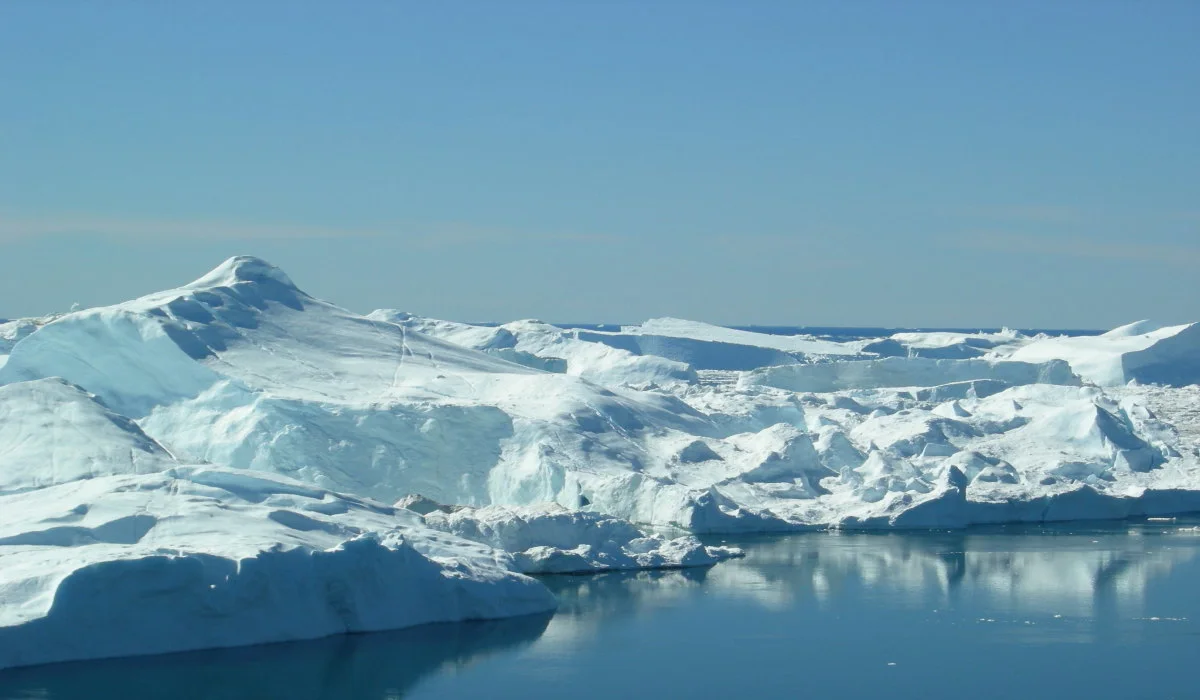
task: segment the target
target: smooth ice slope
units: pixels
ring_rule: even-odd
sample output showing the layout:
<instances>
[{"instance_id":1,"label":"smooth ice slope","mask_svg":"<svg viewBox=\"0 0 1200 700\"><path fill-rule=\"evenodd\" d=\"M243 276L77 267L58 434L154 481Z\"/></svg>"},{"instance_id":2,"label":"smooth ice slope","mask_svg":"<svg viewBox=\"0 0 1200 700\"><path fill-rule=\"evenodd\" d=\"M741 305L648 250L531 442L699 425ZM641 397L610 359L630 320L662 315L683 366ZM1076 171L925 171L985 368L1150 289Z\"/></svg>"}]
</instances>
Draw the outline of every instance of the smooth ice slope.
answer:
<instances>
[{"instance_id":1,"label":"smooth ice slope","mask_svg":"<svg viewBox=\"0 0 1200 700\"><path fill-rule=\"evenodd\" d=\"M623 327L620 332L576 331L574 335L581 340L622 349L638 355L655 355L685 363L698 370L725 370L742 371L765 366L790 364L824 356L851 357L861 356L857 349L844 345L803 336L780 336L731 329L678 319L664 318L648 321L638 326Z\"/></svg>"},{"instance_id":2,"label":"smooth ice slope","mask_svg":"<svg viewBox=\"0 0 1200 700\"><path fill-rule=\"evenodd\" d=\"M637 326L622 327L622 333L699 340L740 346L773 348L790 354L832 356L848 356L856 354L845 345L806 336L787 336L732 329L710 324L674 318L660 318L649 320Z\"/></svg>"},{"instance_id":3,"label":"smooth ice slope","mask_svg":"<svg viewBox=\"0 0 1200 700\"><path fill-rule=\"evenodd\" d=\"M106 408L80 389L60 379L53 378L0 386L0 495L102 475L147 473L164 470L176 464L174 458L155 441L147 436L133 421Z\"/></svg>"},{"instance_id":4,"label":"smooth ice slope","mask_svg":"<svg viewBox=\"0 0 1200 700\"><path fill-rule=\"evenodd\" d=\"M1158 328L1147 320L1119 328L1097 337L1066 337L1041 339L1018 348L1009 355L1009 359L1032 362L1060 359L1069 362L1073 370L1084 378L1102 386L1119 386L1131 381L1172 386L1182 386L1200 383L1200 323Z\"/></svg>"},{"instance_id":5,"label":"smooth ice slope","mask_svg":"<svg viewBox=\"0 0 1200 700\"><path fill-rule=\"evenodd\" d=\"M644 355L601 343L583 341L580 331L566 330L533 320L512 322L499 326L478 326L418 317L408 313L389 310L376 310L367 317L385 321L532 368L577 376L605 385L645 387L651 385L697 381L697 374L689 365L653 355Z\"/></svg>"}]
</instances>

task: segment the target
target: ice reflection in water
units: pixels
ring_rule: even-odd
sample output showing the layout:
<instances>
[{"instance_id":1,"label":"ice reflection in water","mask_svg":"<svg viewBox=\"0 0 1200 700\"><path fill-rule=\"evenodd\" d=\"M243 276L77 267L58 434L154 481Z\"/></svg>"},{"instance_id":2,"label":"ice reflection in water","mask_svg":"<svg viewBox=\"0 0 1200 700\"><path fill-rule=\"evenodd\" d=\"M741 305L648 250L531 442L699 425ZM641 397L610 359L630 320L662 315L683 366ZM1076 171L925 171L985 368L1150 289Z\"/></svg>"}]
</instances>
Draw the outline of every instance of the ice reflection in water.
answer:
<instances>
[{"instance_id":1,"label":"ice reflection in water","mask_svg":"<svg viewBox=\"0 0 1200 700\"><path fill-rule=\"evenodd\" d=\"M994 622L997 614L1022 625L1006 630L1010 636L1039 644L1047 640L1047 631L1036 626L1058 619L1054 639L1090 642L1114 624L1152 616L1156 611L1147 609L1146 591L1150 582L1168 577L1175 566L1195 560L1200 543L1181 539L1177 528L1137 528L1116 532L1079 526L936 534L837 535L776 538L752 546L742 566L717 568L708 575L707 584L736 595L749 596L764 606L785 608L809 597L825 610L834 607L837 599L864 598L877 604L935 611L942 615L982 611L976 621Z\"/></svg>"},{"instance_id":2,"label":"ice reflection in water","mask_svg":"<svg viewBox=\"0 0 1200 700\"><path fill-rule=\"evenodd\" d=\"M1075 524L1039 527L1023 526L961 532L864 534L835 533L715 539L745 547L748 557L704 570L610 574L596 577L547 579L563 606L543 636L564 644L574 638L586 640L591 629L619 615L635 615L649 608L680 605L697 594L745 599L763 607L781 611L806 604L828 611L849 600L890 608L905 608L961 618L975 610L985 617L969 617L973 622L1018 622L1020 626L1007 629L1008 636L1041 644L1049 633L1036 625L1059 620L1052 634L1056 641L1090 642L1118 621L1134 622L1167 613L1146 607L1147 584L1169 576L1175 566L1194 560L1200 550L1200 536L1185 523L1161 527Z\"/></svg>"},{"instance_id":3,"label":"ice reflection in water","mask_svg":"<svg viewBox=\"0 0 1200 700\"><path fill-rule=\"evenodd\" d=\"M371 698L377 700L405 697L424 677L459 670L492 654L517 649L536 640L545 629L550 617L541 615L504 620L427 626L392 632L334 637L313 641L146 657L59 664L0 672L0 698L20 698L130 700L166 698L182 700L256 700L272 698L311 700Z\"/></svg>"},{"instance_id":4,"label":"ice reflection in water","mask_svg":"<svg viewBox=\"0 0 1200 700\"><path fill-rule=\"evenodd\" d=\"M769 539L750 544L749 555L741 566L717 567L707 578L708 584L754 597L766 606L785 606L798 597L812 597L823 602L859 588L874 596L887 596L894 604L923 605L969 600L1006 608L1014 613L1053 613L1087 617L1116 606L1124 615L1142 610L1147 581L1167 575L1176 564L1194 558L1197 548L1162 539L1162 532L1134 530L1120 533L1061 529L1021 533L976 533L856 535L827 535Z\"/></svg>"}]
</instances>

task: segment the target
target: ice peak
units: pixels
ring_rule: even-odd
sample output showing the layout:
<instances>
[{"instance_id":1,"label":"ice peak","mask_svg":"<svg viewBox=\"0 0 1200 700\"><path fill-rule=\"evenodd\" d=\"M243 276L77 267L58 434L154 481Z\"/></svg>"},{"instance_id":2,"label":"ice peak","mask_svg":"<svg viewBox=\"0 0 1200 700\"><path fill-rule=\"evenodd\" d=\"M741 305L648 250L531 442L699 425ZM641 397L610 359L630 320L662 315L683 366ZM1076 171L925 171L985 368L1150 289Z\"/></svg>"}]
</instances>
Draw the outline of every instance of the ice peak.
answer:
<instances>
[{"instance_id":1,"label":"ice peak","mask_svg":"<svg viewBox=\"0 0 1200 700\"><path fill-rule=\"evenodd\" d=\"M1126 337L1130 336L1143 335L1163 328L1162 324L1156 323L1150 320L1141 320L1112 329L1103 334L1103 336L1110 337Z\"/></svg>"},{"instance_id":2,"label":"ice peak","mask_svg":"<svg viewBox=\"0 0 1200 700\"><path fill-rule=\"evenodd\" d=\"M281 269L259 258L251 256L236 256L228 259L208 273L190 284L190 288L230 287L238 284L251 283L266 284L285 287L292 290L296 290L294 283Z\"/></svg>"}]
</instances>

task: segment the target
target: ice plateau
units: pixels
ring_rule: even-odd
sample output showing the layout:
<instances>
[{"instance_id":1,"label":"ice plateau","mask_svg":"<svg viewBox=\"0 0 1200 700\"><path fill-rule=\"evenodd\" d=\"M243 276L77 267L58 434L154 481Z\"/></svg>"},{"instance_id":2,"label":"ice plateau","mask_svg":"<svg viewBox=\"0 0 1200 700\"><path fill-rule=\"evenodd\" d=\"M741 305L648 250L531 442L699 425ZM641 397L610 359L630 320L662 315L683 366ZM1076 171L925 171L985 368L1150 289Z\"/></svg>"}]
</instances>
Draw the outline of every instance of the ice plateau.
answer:
<instances>
[{"instance_id":1,"label":"ice plateau","mask_svg":"<svg viewBox=\"0 0 1200 700\"><path fill-rule=\"evenodd\" d=\"M1019 333L899 333L888 337L843 339L774 335L667 318L612 330L567 329L531 320L491 326L456 323L386 309L362 316L312 297L263 260L238 256L190 284L116 305L0 324L0 666L276 641L445 620L500 617L549 610L554 598L528 573L704 566L739 552L700 544L696 534L835 528L943 528L985 523L1131 517L1200 510L1200 327L1135 323L1099 336L1032 337Z\"/></svg>"}]
</instances>

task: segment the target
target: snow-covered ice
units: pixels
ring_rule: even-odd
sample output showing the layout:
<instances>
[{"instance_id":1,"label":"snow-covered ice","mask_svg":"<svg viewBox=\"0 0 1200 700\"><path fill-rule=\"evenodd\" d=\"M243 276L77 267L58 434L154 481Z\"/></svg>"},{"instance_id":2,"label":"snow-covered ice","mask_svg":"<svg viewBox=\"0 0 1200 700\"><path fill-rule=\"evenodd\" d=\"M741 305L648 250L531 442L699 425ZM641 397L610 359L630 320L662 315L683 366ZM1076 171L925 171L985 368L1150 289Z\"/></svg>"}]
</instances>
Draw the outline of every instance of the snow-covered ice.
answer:
<instances>
[{"instance_id":1,"label":"snow-covered ice","mask_svg":"<svg viewBox=\"0 0 1200 700\"><path fill-rule=\"evenodd\" d=\"M427 528L416 515L266 474L212 467L174 467L158 473L101 476L0 496L0 668L75 659L177 651L313 638L339 633L390 629L432 622L502 617L553 610L553 598L539 583L514 573L507 554Z\"/></svg>"},{"instance_id":2,"label":"snow-covered ice","mask_svg":"<svg viewBox=\"0 0 1200 700\"><path fill-rule=\"evenodd\" d=\"M692 383L699 379L693 366L651 354L630 351L617 343L610 344L588 340L589 333L563 329L534 320L523 320L496 326L479 326L418 317L408 313L385 310L378 310L368 314L369 318L391 322L406 328L536 369L581 377L602 385L619 385L643 388L654 384Z\"/></svg>"},{"instance_id":3,"label":"snow-covered ice","mask_svg":"<svg viewBox=\"0 0 1200 700\"><path fill-rule=\"evenodd\" d=\"M742 552L738 548L702 545L694 536L668 537L659 534L647 533L628 522L598 513L567 509L557 504L536 504L522 507L490 506L478 509L462 508L448 512L433 510L425 515L425 523L431 527L513 553L518 569L526 573L583 573L606 570L681 568L710 565L722 559L740 556Z\"/></svg>"},{"instance_id":4,"label":"snow-covered ice","mask_svg":"<svg viewBox=\"0 0 1200 700\"><path fill-rule=\"evenodd\" d=\"M257 258L232 258L195 282L116 305L0 324L0 665L271 641L470 617L495 617L544 610L554 603L544 588L521 573L701 566L738 553L701 545L691 534L838 528L942 528L984 523L1164 515L1200 509L1200 325L1162 327L1141 321L1100 336L1051 338L1018 333L907 333L845 341L734 330L672 318L611 330L565 329L532 320L482 327L385 310L362 316L309 296L280 270ZM104 627L133 610L139 613L121 640ZM157 603L137 608L153 589Z\"/></svg>"},{"instance_id":5,"label":"snow-covered ice","mask_svg":"<svg viewBox=\"0 0 1200 700\"><path fill-rule=\"evenodd\" d=\"M1200 322L1164 328L1145 320L1115 329L1097 337L1067 337L1039 339L1016 348L1008 355L1009 359L1036 362L1059 359L1069 362L1073 370L1082 377L1103 386L1120 386L1132 381L1173 386L1182 386L1200 383L1200 358L1197 351L1200 346Z\"/></svg>"}]
</instances>

